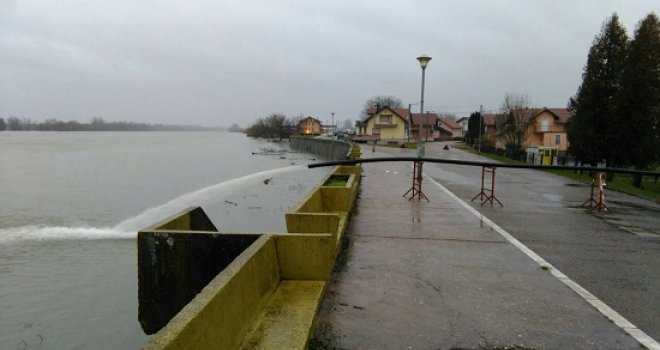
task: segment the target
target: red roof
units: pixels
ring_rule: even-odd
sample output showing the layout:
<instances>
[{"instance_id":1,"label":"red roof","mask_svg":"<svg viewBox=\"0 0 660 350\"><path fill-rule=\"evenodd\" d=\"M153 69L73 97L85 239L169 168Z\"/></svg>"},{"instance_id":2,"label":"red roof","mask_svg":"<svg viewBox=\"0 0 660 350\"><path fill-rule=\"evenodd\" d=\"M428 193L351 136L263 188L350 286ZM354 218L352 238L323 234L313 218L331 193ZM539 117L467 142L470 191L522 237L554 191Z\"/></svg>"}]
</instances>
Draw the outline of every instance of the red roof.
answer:
<instances>
[{"instance_id":1,"label":"red roof","mask_svg":"<svg viewBox=\"0 0 660 350\"><path fill-rule=\"evenodd\" d=\"M522 111L522 115L525 121L529 121L529 120L534 118L540 114L546 111L553 115L557 119L559 123L565 123L572 116L569 110L565 108L543 108L526 108ZM521 110L517 110L517 112L521 112Z\"/></svg>"},{"instance_id":2,"label":"red roof","mask_svg":"<svg viewBox=\"0 0 660 350\"><path fill-rule=\"evenodd\" d=\"M413 126L424 125L435 125L438 119L438 117L436 113L423 113L425 114L417 113L413 113L412 116L412 122Z\"/></svg>"},{"instance_id":3,"label":"red roof","mask_svg":"<svg viewBox=\"0 0 660 350\"><path fill-rule=\"evenodd\" d=\"M494 113L484 113L483 116L484 124L488 126L494 126L495 124L496 114Z\"/></svg>"},{"instance_id":4,"label":"red roof","mask_svg":"<svg viewBox=\"0 0 660 350\"><path fill-rule=\"evenodd\" d=\"M378 112L388 109L392 111L399 116L405 120L408 121L409 117L409 112L407 108L392 108L388 106L384 106L379 109ZM370 117L366 119L372 118L371 117L376 113L376 108L370 108L367 111L367 115Z\"/></svg>"},{"instance_id":5,"label":"red roof","mask_svg":"<svg viewBox=\"0 0 660 350\"><path fill-rule=\"evenodd\" d=\"M572 116L572 114L568 109L564 108L546 108L542 109L548 111L552 114L559 118L559 122L562 123L566 123Z\"/></svg>"},{"instance_id":6,"label":"red roof","mask_svg":"<svg viewBox=\"0 0 660 350\"><path fill-rule=\"evenodd\" d=\"M516 110L518 113L522 112L523 120L528 121L536 117L540 114L546 111L553 115L557 120L557 122L562 124L567 122L572 115L568 109L564 108L526 108L523 110ZM494 126L497 113L484 113L483 116L485 125L489 125Z\"/></svg>"},{"instance_id":7,"label":"red roof","mask_svg":"<svg viewBox=\"0 0 660 350\"><path fill-rule=\"evenodd\" d=\"M309 119L311 119L311 120L320 124L321 124L321 121L317 119L310 116L306 117L300 120L299 124Z\"/></svg>"},{"instance_id":8,"label":"red roof","mask_svg":"<svg viewBox=\"0 0 660 350\"><path fill-rule=\"evenodd\" d=\"M446 125L444 124L440 124L439 127L440 131L443 131L448 134L453 135L453 130Z\"/></svg>"},{"instance_id":9,"label":"red roof","mask_svg":"<svg viewBox=\"0 0 660 350\"><path fill-rule=\"evenodd\" d=\"M462 126L456 123L454 120L446 118L440 118L439 121L440 124L439 125L441 128L444 124L448 129L462 129Z\"/></svg>"}]
</instances>

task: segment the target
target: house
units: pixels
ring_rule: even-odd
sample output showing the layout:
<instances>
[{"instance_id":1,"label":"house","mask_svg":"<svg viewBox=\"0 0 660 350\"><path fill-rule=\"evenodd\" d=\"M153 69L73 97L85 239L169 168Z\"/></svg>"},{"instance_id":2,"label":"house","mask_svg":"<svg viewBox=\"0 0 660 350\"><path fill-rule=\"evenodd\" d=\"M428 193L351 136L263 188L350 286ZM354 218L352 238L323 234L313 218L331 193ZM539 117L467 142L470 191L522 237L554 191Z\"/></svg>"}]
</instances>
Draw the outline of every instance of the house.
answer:
<instances>
[{"instance_id":1,"label":"house","mask_svg":"<svg viewBox=\"0 0 660 350\"><path fill-rule=\"evenodd\" d=\"M498 142L496 126L496 114L492 113L484 113L482 117L484 126L483 135L483 140L484 144L490 145L492 147L504 149L504 145Z\"/></svg>"},{"instance_id":2,"label":"house","mask_svg":"<svg viewBox=\"0 0 660 350\"><path fill-rule=\"evenodd\" d=\"M466 135L467 135L469 127L469 117L462 117L455 122L460 125L461 125L462 130L461 137L462 138Z\"/></svg>"},{"instance_id":3,"label":"house","mask_svg":"<svg viewBox=\"0 0 660 350\"><path fill-rule=\"evenodd\" d=\"M530 109L524 146L526 147L527 157L527 162L538 164L550 165L557 161L557 158L565 154L568 148L567 132L566 125L572 115L570 111L564 108L543 108L541 109Z\"/></svg>"},{"instance_id":4,"label":"house","mask_svg":"<svg viewBox=\"0 0 660 350\"><path fill-rule=\"evenodd\" d=\"M528 161L537 163L540 161L542 153L547 153L554 157L563 155L568 150L568 145L566 125L571 116L571 112L565 108L547 108L527 108L523 110L514 111L514 113L519 113L526 125L525 137L523 143L523 147L528 152ZM504 145L503 141L499 136L496 123L497 115L492 113L486 113L484 116L484 122L486 129L484 135L484 142L489 145L499 149L504 149ZM549 161L546 157L545 162Z\"/></svg>"},{"instance_id":5,"label":"house","mask_svg":"<svg viewBox=\"0 0 660 350\"><path fill-rule=\"evenodd\" d=\"M540 109L530 109L525 145L528 147L536 147L540 146L549 147L555 147L561 152L566 152L568 145L566 125L571 116L571 112L567 109L563 108L544 108Z\"/></svg>"},{"instance_id":6,"label":"house","mask_svg":"<svg viewBox=\"0 0 660 350\"><path fill-rule=\"evenodd\" d=\"M439 118L437 124L438 130L437 137L434 139L444 141L460 139L462 138L463 131L463 127L457 123L453 119L447 118Z\"/></svg>"},{"instance_id":7,"label":"house","mask_svg":"<svg viewBox=\"0 0 660 350\"><path fill-rule=\"evenodd\" d=\"M368 117L363 121L356 124L358 130L353 140L357 142L362 141L372 141L403 142L408 140L409 135L409 116L408 109L402 108L392 108L388 106L374 108L366 110Z\"/></svg>"},{"instance_id":8,"label":"house","mask_svg":"<svg viewBox=\"0 0 660 350\"><path fill-rule=\"evenodd\" d=\"M421 129L421 139L424 141L434 141L434 133L438 120L438 114L431 112L425 113L412 113L411 139L416 140L420 139L420 127Z\"/></svg>"},{"instance_id":9,"label":"house","mask_svg":"<svg viewBox=\"0 0 660 350\"><path fill-rule=\"evenodd\" d=\"M301 135L320 135L322 132L322 127L321 123L318 119L308 116L308 117L301 119L298 124L298 128Z\"/></svg>"}]
</instances>

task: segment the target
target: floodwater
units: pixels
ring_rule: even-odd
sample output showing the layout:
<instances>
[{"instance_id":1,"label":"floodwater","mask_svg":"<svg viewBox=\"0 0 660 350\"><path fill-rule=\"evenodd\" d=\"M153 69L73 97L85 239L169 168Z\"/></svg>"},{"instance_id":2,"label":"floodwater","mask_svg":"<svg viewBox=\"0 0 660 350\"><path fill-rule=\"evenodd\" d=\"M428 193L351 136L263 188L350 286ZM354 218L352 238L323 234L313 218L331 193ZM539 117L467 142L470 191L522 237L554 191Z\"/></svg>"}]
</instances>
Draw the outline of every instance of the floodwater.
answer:
<instances>
[{"instance_id":1,"label":"floodwater","mask_svg":"<svg viewBox=\"0 0 660 350\"><path fill-rule=\"evenodd\" d=\"M301 153L288 152L283 155L253 155L264 149L285 149L288 145L250 139L241 134L217 132L74 132L70 133L42 132L1 132L0 138L0 349L132 349L141 347L149 339L142 332L137 321L137 277L136 232L141 228L191 206L202 206L221 232L244 232L285 231L284 214L326 176L329 169L308 169L304 166L317 156Z\"/></svg>"}]
</instances>

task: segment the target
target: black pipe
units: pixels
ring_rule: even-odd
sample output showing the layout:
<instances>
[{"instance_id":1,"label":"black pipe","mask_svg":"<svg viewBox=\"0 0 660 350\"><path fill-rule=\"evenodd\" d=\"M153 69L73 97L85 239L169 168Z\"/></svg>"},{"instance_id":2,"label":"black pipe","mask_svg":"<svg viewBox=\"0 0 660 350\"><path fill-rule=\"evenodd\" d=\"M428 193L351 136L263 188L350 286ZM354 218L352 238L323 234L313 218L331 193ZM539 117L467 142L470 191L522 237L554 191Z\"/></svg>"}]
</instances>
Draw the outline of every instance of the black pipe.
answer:
<instances>
[{"instance_id":1,"label":"black pipe","mask_svg":"<svg viewBox=\"0 0 660 350\"><path fill-rule=\"evenodd\" d=\"M480 166L504 168L536 169L539 170L563 170L586 171L628 174L634 174L648 176L660 176L660 172L646 171L618 168L589 167L585 166L551 166L527 164L512 164L474 161L470 161L447 159L430 158L408 157L381 157L377 158L346 160L324 162L309 164L307 168L312 168L342 165L354 165L360 163L383 162L420 161L424 162L474 166Z\"/></svg>"}]
</instances>

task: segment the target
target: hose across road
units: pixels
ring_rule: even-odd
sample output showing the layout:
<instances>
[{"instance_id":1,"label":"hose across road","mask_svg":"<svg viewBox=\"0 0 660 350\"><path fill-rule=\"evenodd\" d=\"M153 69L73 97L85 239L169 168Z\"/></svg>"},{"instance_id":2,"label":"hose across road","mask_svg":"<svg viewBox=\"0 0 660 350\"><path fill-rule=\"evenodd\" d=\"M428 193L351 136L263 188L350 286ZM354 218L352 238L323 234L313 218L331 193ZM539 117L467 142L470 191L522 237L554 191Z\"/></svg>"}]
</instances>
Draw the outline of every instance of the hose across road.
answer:
<instances>
[{"instance_id":1,"label":"hose across road","mask_svg":"<svg viewBox=\"0 0 660 350\"><path fill-rule=\"evenodd\" d=\"M623 168L594 167L588 166L543 165L523 164L513 164L490 162L471 161L433 158L410 157L382 157L363 159L356 159L333 161L314 163L308 165L308 168L312 168L342 165L353 165L361 163L384 162L423 162L473 166L504 168L532 169L539 170L566 170L596 172L628 174L659 177L660 172L629 169Z\"/></svg>"}]
</instances>

